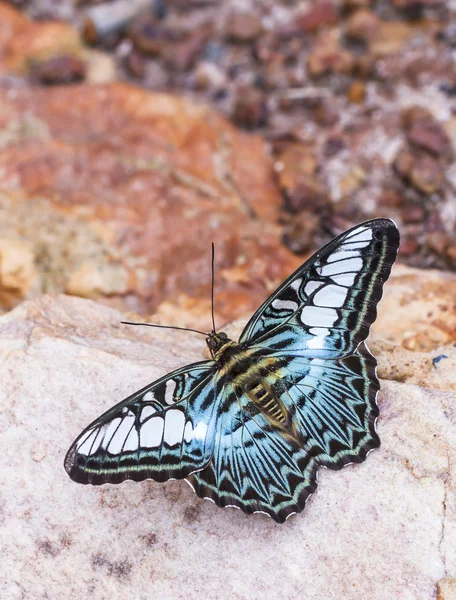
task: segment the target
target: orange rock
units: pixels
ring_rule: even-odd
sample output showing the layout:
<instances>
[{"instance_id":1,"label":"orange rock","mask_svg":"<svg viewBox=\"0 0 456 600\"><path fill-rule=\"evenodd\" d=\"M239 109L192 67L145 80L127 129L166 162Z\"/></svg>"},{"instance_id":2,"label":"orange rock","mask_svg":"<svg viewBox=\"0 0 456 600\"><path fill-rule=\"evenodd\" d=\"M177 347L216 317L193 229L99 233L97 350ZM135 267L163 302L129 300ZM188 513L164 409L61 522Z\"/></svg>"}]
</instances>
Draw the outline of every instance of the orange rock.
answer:
<instances>
[{"instance_id":1,"label":"orange rock","mask_svg":"<svg viewBox=\"0 0 456 600\"><path fill-rule=\"evenodd\" d=\"M128 85L114 84L104 86L77 85L72 87L38 88L16 90L14 98L6 91L0 91L0 189L9 202L0 206L0 223L13 223L11 233L30 241L34 255L39 257L37 268L41 290L70 292L100 298L117 307L150 312L161 302L179 292L192 297L208 298L210 290L210 243L216 241L217 291L222 307L219 311L227 318L255 308L265 296L271 283L277 284L301 262L282 246L278 222L283 199L276 185L272 159L265 141L259 136L244 134L210 109L167 94L154 94ZM242 264L249 265L248 282L238 277L220 277L220 268L235 275ZM91 269L79 270L85 263Z\"/></svg>"},{"instance_id":2,"label":"orange rock","mask_svg":"<svg viewBox=\"0 0 456 600\"><path fill-rule=\"evenodd\" d=\"M25 241L12 238L1 237L0 240L0 303L7 307L11 307L19 301L23 300L35 282L36 276L34 261L34 256L29 244Z\"/></svg>"},{"instance_id":3,"label":"orange rock","mask_svg":"<svg viewBox=\"0 0 456 600\"><path fill-rule=\"evenodd\" d=\"M80 56L83 52L83 47L80 35L74 27L64 22L33 22L23 14L0 2L0 73L21 72L27 72L32 62L39 62L63 55Z\"/></svg>"},{"instance_id":4,"label":"orange rock","mask_svg":"<svg viewBox=\"0 0 456 600\"><path fill-rule=\"evenodd\" d=\"M353 81L350 86L347 93L347 97L350 102L358 104L364 102L366 94L366 87L364 82L360 81Z\"/></svg>"}]
</instances>

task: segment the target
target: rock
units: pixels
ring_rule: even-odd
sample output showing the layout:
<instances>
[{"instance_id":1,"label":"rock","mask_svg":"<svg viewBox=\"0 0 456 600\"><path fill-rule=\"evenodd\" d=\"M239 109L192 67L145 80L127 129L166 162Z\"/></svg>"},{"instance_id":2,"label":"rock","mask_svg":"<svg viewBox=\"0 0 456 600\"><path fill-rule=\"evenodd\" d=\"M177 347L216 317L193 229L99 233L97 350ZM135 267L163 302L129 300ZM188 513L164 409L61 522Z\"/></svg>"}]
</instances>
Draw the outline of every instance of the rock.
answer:
<instances>
[{"instance_id":1,"label":"rock","mask_svg":"<svg viewBox=\"0 0 456 600\"><path fill-rule=\"evenodd\" d=\"M448 153L450 145L449 139L444 129L434 118L430 112L420 107L413 107L406 110L403 115L403 120L406 128L408 141L416 147L421 148L437 156Z\"/></svg>"},{"instance_id":2,"label":"rock","mask_svg":"<svg viewBox=\"0 0 456 600\"><path fill-rule=\"evenodd\" d=\"M324 185L316 179L317 163L311 147L300 144L287 144L285 148L278 154L275 168L279 185L285 196L285 206L290 212L294 213L304 210L314 210L320 212L328 202L328 194Z\"/></svg>"},{"instance_id":3,"label":"rock","mask_svg":"<svg viewBox=\"0 0 456 600\"><path fill-rule=\"evenodd\" d=\"M397 190L393 188L387 188L382 191L379 197L378 201L380 206L383 206L387 208L396 208L401 207L404 203L404 198L402 194Z\"/></svg>"},{"instance_id":4,"label":"rock","mask_svg":"<svg viewBox=\"0 0 456 600\"><path fill-rule=\"evenodd\" d=\"M342 137L336 134L328 136L325 142L324 149L324 155L327 157L332 157L336 155L345 148L345 143Z\"/></svg>"},{"instance_id":5,"label":"rock","mask_svg":"<svg viewBox=\"0 0 456 600\"><path fill-rule=\"evenodd\" d=\"M255 40L262 33L262 25L260 17L253 12L247 11L233 11L228 16L225 25L225 32L228 39L235 42L247 43Z\"/></svg>"},{"instance_id":6,"label":"rock","mask_svg":"<svg viewBox=\"0 0 456 600\"><path fill-rule=\"evenodd\" d=\"M36 271L34 261L34 256L29 244L25 241L12 238L0 237L0 303L4 306L9 308L26 298L29 292L31 291L36 280Z\"/></svg>"},{"instance_id":7,"label":"rock","mask_svg":"<svg viewBox=\"0 0 456 600\"><path fill-rule=\"evenodd\" d=\"M2 577L10 599L32 590L33 598L64 597L70 589L75 598L117 596L177 598L182 592L182 580L198 581L198 590L189 587L188 598L217 596L235 600L264 598L264 589L272 600L301 597L303 589L312 589L315 597L382 600L402 597L406 580L407 593L416 600L429 600L437 590L441 598L449 599L456 575L455 452L455 394L402 383L383 381L379 397L380 415L378 430L383 444L363 464L349 466L338 472L321 470L318 489L304 511L279 527L263 515L246 516L239 511L221 509L196 497L184 482L172 481L161 485L150 481L98 487L76 485L62 470L65 451L84 426L116 402L174 368L205 356L203 337L182 332L132 328L119 325L122 314L103 306L76 298L47 296L34 303L28 302L0 318L0 393L4 465L0 473L2 504L2 558L9 567ZM220 589L220 582L243 582L232 587ZM293 561L293 577L282 577ZM297 547L296 539L312 540ZM207 556L211 556L211 571L207 567ZM265 540L259 554L258 540Z\"/></svg>"},{"instance_id":8,"label":"rock","mask_svg":"<svg viewBox=\"0 0 456 600\"><path fill-rule=\"evenodd\" d=\"M307 33L316 31L321 27L334 25L338 22L339 18L338 14L333 3L325 0L321 0L314 3L311 7L305 14L296 16L296 24L297 28Z\"/></svg>"},{"instance_id":9,"label":"rock","mask_svg":"<svg viewBox=\"0 0 456 600\"><path fill-rule=\"evenodd\" d=\"M294 215L285 223L284 228L283 240L287 247L295 253L300 254L308 254L315 246L315 237L320 225L320 217L315 214L316 210L307 210L303 209L299 213ZM322 211L319 211L321 216Z\"/></svg>"},{"instance_id":10,"label":"rock","mask_svg":"<svg viewBox=\"0 0 456 600\"><path fill-rule=\"evenodd\" d=\"M28 243L34 256L38 280L36 291L88 290L81 293L91 295L99 288L98 297L117 307L151 313L163 300L172 298L178 293L201 298L210 296L210 245L216 241L217 273L222 264L227 269L239 267L239 261L253 265L249 286L219 278L218 292L227 319L239 298L239 311L254 310L270 282L278 282L300 262L281 243L281 230L277 223L282 204L282 197L276 185L272 159L265 141L259 136L242 133L210 109L170 95L151 93L129 85L113 84L104 86L53 87L15 90L14 98L7 90L0 90L0 187L0 221L3 235ZM102 273L102 287L73 280L81 266L88 263L92 273Z\"/></svg>"},{"instance_id":11,"label":"rock","mask_svg":"<svg viewBox=\"0 0 456 600\"><path fill-rule=\"evenodd\" d=\"M344 10L348 11L357 10L368 8L373 4L373 0L344 0L343 2L343 6Z\"/></svg>"},{"instance_id":12,"label":"rock","mask_svg":"<svg viewBox=\"0 0 456 600\"><path fill-rule=\"evenodd\" d=\"M414 28L406 23L398 21L382 21L373 11L361 9L352 14L347 21L347 35L353 39L360 40L366 43L370 54L377 59L399 52L415 33Z\"/></svg>"},{"instance_id":13,"label":"rock","mask_svg":"<svg viewBox=\"0 0 456 600\"><path fill-rule=\"evenodd\" d=\"M61 84L67 84L81 81L85 78L86 70L86 65L84 61L75 57L65 55L57 56L41 62L35 65L32 72L33 78L46 85Z\"/></svg>"},{"instance_id":14,"label":"rock","mask_svg":"<svg viewBox=\"0 0 456 600\"><path fill-rule=\"evenodd\" d=\"M136 50L146 55L155 57L161 55L165 46L169 40L170 36L170 32L152 16L148 17L144 15L141 15L133 21L128 30L128 34Z\"/></svg>"},{"instance_id":15,"label":"rock","mask_svg":"<svg viewBox=\"0 0 456 600\"><path fill-rule=\"evenodd\" d=\"M350 196L357 190L361 187L366 180L367 175L363 169L358 165L354 165L342 176L338 183L338 194L339 198L342 198Z\"/></svg>"},{"instance_id":16,"label":"rock","mask_svg":"<svg viewBox=\"0 0 456 600\"><path fill-rule=\"evenodd\" d=\"M377 58L381 58L401 51L414 34L415 30L408 24L397 21L386 21L380 23L375 36L370 40L369 47L373 55Z\"/></svg>"},{"instance_id":17,"label":"rock","mask_svg":"<svg viewBox=\"0 0 456 600\"><path fill-rule=\"evenodd\" d=\"M456 276L450 273L428 270L414 269L402 266L396 266L388 283L385 287L383 299L379 307L378 317L373 327L371 349L379 358L379 373L382 377L438 389L456 391L456 381L454 374L456 355ZM444 354L447 358L434 362L436 358Z\"/></svg>"},{"instance_id":18,"label":"rock","mask_svg":"<svg viewBox=\"0 0 456 600\"><path fill-rule=\"evenodd\" d=\"M330 73L347 73L351 72L355 64L353 55L342 47L340 40L340 31L337 29L332 29L321 34L316 41L308 56L307 65L310 75L316 77Z\"/></svg>"},{"instance_id":19,"label":"rock","mask_svg":"<svg viewBox=\"0 0 456 600\"><path fill-rule=\"evenodd\" d=\"M64 56L80 58L84 52L82 41L80 36L76 29L64 22L51 21L37 22L32 21L22 13L20 13L1 1L0 6L0 74L7 73L28 73L33 64L40 63Z\"/></svg>"},{"instance_id":20,"label":"rock","mask_svg":"<svg viewBox=\"0 0 456 600\"><path fill-rule=\"evenodd\" d=\"M268 115L268 111L264 93L260 90L254 87L241 87L238 91L236 100L233 109L232 118L235 123L247 129L253 129L266 124Z\"/></svg>"},{"instance_id":21,"label":"rock","mask_svg":"<svg viewBox=\"0 0 456 600\"><path fill-rule=\"evenodd\" d=\"M163 55L166 64L173 69L177 71L187 71L193 66L205 47L210 37L210 28L201 28L193 32L183 40L178 42L172 42L166 45Z\"/></svg>"},{"instance_id":22,"label":"rock","mask_svg":"<svg viewBox=\"0 0 456 600\"><path fill-rule=\"evenodd\" d=\"M358 80L351 83L349 88L347 92L347 99L351 102L357 104L363 103L365 99L366 95L366 86L364 82Z\"/></svg>"},{"instance_id":23,"label":"rock","mask_svg":"<svg viewBox=\"0 0 456 600\"><path fill-rule=\"evenodd\" d=\"M442 186L444 178L444 174L442 165L430 156L419 153L413 153L407 150L402 150L395 159L394 164L394 168L402 177L408 181L418 190L428 195L438 191Z\"/></svg>"},{"instance_id":24,"label":"rock","mask_svg":"<svg viewBox=\"0 0 456 600\"><path fill-rule=\"evenodd\" d=\"M350 15L347 21L346 30L347 35L351 38L368 43L377 35L381 21L374 11L367 10L359 10Z\"/></svg>"}]
</instances>

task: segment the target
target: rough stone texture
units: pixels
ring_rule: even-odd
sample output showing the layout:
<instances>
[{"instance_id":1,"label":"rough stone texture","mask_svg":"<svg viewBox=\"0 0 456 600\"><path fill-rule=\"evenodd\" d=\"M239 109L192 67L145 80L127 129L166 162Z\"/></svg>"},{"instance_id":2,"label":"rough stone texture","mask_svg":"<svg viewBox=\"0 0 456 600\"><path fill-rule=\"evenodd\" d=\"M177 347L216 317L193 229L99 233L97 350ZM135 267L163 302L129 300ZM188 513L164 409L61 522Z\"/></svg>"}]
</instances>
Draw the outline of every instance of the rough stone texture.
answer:
<instances>
[{"instance_id":1,"label":"rough stone texture","mask_svg":"<svg viewBox=\"0 0 456 600\"><path fill-rule=\"evenodd\" d=\"M240 132L209 108L165 94L155 94L121 84L94 86L84 85L48 89L28 88L0 92L0 237L26 243L33 256L35 288L25 282L14 294L6 289L7 309L22 299L36 296L36 292L60 291L100 299L124 309L150 311L176 291L194 296L208 297L210 288L210 243L215 240L219 291L218 306L225 318L252 310L271 285L275 285L300 261L282 246L277 222L282 199L274 180L273 162L263 138Z\"/></svg>"},{"instance_id":2,"label":"rough stone texture","mask_svg":"<svg viewBox=\"0 0 456 600\"><path fill-rule=\"evenodd\" d=\"M3 2L0 2L0 75L7 73L25 73L30 69L32 62L40 62L63 54L77 56L81 56L84 52L82 41L76 29L67 23L51 21L45 22L35 22Z\"/></svg>"},{"instance_id":3,"label":"rough stone texture","mask_svg":"<svg viewBox=\"0 0 456 600\"><path fill-rule=\"evenodd\" d=\"M370 347L379 360L379 376L386 378L438 389L456 392L456 276L450 273L428 270L413 269L402 266L396 266L390 279L384 290L384 296L379 307L378 317L373 327Z\"/></svg>"},{"instance_id":4,"label":"rough stone texture","mask_svg":"<svg viewBox=\"0 0 456 600\"><path fill-rule=\"evenodd\" d=\"M35 302L27 302L0 318L0 425L3 466L0 472L0 550L3 568L0 596L2 600L60 598L170 598L295 599L300 597L350 600L368 599L453 600L456 578L456 523L455 454L456 426L455 394L384 380L379 398L381 449L371 454L365 463L336 472L321 472L319 488L304 511L280 527L264 516L247 517L237 510L222 510L197 498L183 482L127 484L97 488L78 486L68 479L61 464L70 442L90 420L116 402L171 369L204 356L204 339L180 332L130 329L119 324L121 313L86 299L46 296Z\"/></svg>"}]
</instances>

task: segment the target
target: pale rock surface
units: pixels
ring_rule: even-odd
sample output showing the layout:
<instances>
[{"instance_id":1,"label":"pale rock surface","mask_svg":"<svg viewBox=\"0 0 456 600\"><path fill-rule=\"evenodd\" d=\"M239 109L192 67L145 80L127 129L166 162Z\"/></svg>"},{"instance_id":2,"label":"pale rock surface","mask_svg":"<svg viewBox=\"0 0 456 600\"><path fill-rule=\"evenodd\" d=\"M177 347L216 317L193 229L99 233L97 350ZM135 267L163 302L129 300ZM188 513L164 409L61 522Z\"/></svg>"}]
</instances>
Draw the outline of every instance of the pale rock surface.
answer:
<instances>
[{"instance_id":1,"label":"pale rock surface","mask_svg":"<svg viewBox=\"0 0 456 600\"><path fill-rule=\"evenodd\" d=\"M383 445L361 465L348 467L339 472L322 471L318 490L303 512L280 526L261 514L248 517L236 510L222 510L198 498L184 482L174 481L164 484L127 482L119 486L87 487L72 483L63 469L64 454L76 435L95 417L131 393L174 368L206 355L204 338L181 332L131 328L120 325L121 313L91 301L62 296L26 302L0 318L0 442L2 462L0 473L0 553L2 565L1 600L32 599L198 599L320 599L421 600L454 598L456 571L456 415L455 394L384 380L379 398L381 416L378 426Z\"/></svg>"}]
</instances>

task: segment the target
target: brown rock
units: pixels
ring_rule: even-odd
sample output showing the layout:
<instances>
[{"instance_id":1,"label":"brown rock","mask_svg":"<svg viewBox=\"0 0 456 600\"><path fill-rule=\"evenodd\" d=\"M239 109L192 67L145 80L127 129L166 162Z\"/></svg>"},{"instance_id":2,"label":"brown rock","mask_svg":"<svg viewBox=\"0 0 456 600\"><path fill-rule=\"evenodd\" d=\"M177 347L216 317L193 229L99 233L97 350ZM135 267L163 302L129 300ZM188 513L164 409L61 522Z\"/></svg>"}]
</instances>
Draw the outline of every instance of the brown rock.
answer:
<instances>
[{"instance_id":1,"label":"brown rock","mask_svg":"<svg viewBox=\"0 0 456 600\"><path fill-rule=\"evenodd\" d=\"M402 218L405 223L422 223L425 218L425 211L422 205L414 204L416 205L411 205L404 207L401 213Z\"/></svg>"},{"instance_id":2,"label":"brown rock","mask_svg":"<svg viewBox=\"0 0 456 600\"><path fill-rule=\"evenodd\" d=\"M373 0L344 0L343 2L343 6L344 10L349 11L369 8L373 3Z\"/></svg>"},{"instance_id":3,"label":"brown rock","mask_svg":"<svg viewBox=\"0 0 456 600\"><path fill-rule=\"evenodd\" d=\"M313 108L312 113L313 117L318 124L325 127L331 127L335 125L339 120L340 116L337 107L330 101L321 101L316 103L316 106Z\"/></svg>"},{"instance_id":4,"label":"brown rock","mask_svg":"<svg viewBox=\"0 0 456 600\"><path fill-rule=\"evenodd\" d=\"M409 129L407 133L407 137L409 142L416 146L424 149L438 156L439 156L448 151L449 147L449 140L443 128L434 119L427 119L414 122Z\"/></svg>"},{"instance_id":5,"label":"brown rock","mask_svg":"<svg viewBox=\"0 0 456 600\"><path fill-rule=\"evenodd\" d=\"M84 51L81 38L77 30L67 23L46 21L37 22L31 21L25 16L2 2L0 6L0 73L27 73L31 65L45 61L55 57L68 56L80 57Z\"/></svg>"},{"instance_id":6,"label":"brown rock","mask_svg":"<svg viewBox=\"0 0 456 600\"><path fill-rule=\"evenodd\" d=\"M142 78L145 76L146 70L146 64L144 59L139 52L134 51L130 52L126 58L126 65L129 72L133 77Z\"/></svg>"},{"instance_id":7,"label":"brown rock","mask_svg":"<svg viewBox=\"0 0 456 600\"><path fill-rule=\"evenodd\" d=\"M320 211L328 201L327 188L316 179L317 162L310 147L300 144L289 144L279 153L275 166L275 170L277 174L278 182L285 196L285 203L286 207L290 212L295 213L305 209L309 210L314 209Z\"/></svg>"},{"instance_id":8,"label":"brown rock","mask_svg":"<svg viewBox=\"0 0 456 600\"><path fill-rule=\"evenodd\" d=\"M367 10L360 10L352 14L347 21L347 27L346 32L348 36L354 39L369 43L377 34L381 23L379 18L374 12Z\"/></svg>"},{"instance_id":9,"label":"brown rock","mask_svg":"<svg viewBox=\"0 0 456 600\"><path fill-rule=\"evenodd\" d=\"M325 0L321 0L313 4L309 10L303 15L299 15L296 20L297 27L305 32L316 32L320 27L334 25L338 22L339 18L338 14L333 3Z\"/></svg>"},{"instance_id":10,"label":"brown rock","mask_svg":"<svg viewBox=\"0 0 456 600\"><path fill-rule=\"evenodd\" d=\"M239 88L233 111L232 118L235 123L247 129L252 129L264 125L267 121L268 113L265 95L262 91L255 87Z\"/></svg>"},{"instance_id":11,"label":"brown rock","mask_svg":"<svg viewBox=\"0 0 456 600\"><path fill-rule=\"evenodd\" d=\"M303 210L292 216L285 224L284 229L283 240L287 247L293 252L299 254L306 254L312 251L315 247L315 237L320 225L320 220L314 210Z\"/></svg>"},{"instance_id":12,"label":"brown rock","mask_svg":"<svg viewBox=\"0 0 456 600\"><path fill-rule=\"evenodd\" d=\"M439 156L450 152L450 140L442 125L435 119L430 111L420 106L413 106L403 111L402 116L402 120L407 133L408 141L415 146L423 149L435 155Z\"/></svg>"},{"instance_id":13,"label":"brown rock","mask_svg":"<svg viewBox=\"0 0 456 600\"><path fill-rule=\"evenodd\" d=\"M395 189L385 189L380 195L378 199L378 203L380 207L396 208L402 206L404 202L404 196Z\"/></svg>"},{"instance_id":14,"label":"brown rock","mask_svg":"<svg viewBox=\"0 0 456 600\"><path fill-rule=\"evenodd\" d=\"M328 136L325 142L324 149L324 155L327 157L333 157L345 148L345 144L344 139L336 134Z\"/></svg>"},{"instance_id":15,"label":"brown rock","mask_svg":"<svg viewBox=\"0 0 456 600\"><path fill-rule=\"evenodd\" d=\"M225 318L240 311L253 310L265 296L268 282L279 282L297 266L297 261L281 244L277 222L282 204L266 142L258 136L242 133L210 109L170 95L153 94L132 86L116 84L104 86L63 86L16 90L14 97L6 90L0 90L0 186L2 190L0 214L1 237L12 237L31 246L38 282L27 294L68 289L103 299L110 304L150 313L162 301L179 293L198 298L210 296L210 243L216 241L217 271L252 264L249 284L219 277L217 287Z\"/></svg>"},{"instance_id":16,"label":"brown rock","mask_svg":"<svg viewBox=\"0 0 456 600\"><path fill-rule=\"evenodd\" d=\"M444 178L444 173L440 163L428 156L419 156L413 165L410 174L410 180L412 184L415 187L426 194L431 194L441 189Z\"/></svg>"},{"instance_id":17,"label":"brown rock","mask_svg":"<svg viewBox=\"0 0 456 600\"><path fill-rule=\"evenodd\" d=\"M426 194L431 194L439 190L443 184L444 174L441 164L428 155L412 153L407 150L402 150L396 158L394 162L394 168L402 177L408 181L418 190Z\"/></svg>"},{"instance_id":18,"label":"brown rock","mask_svg":"<svg viewBox=\"0 0 456 600\"><path fill-rule=\"evenodd\" d=\"M316 41L308 56L307 65L310 75L316 77L330 73L348 73L352 71L355 63L353 55L341 46L340 37L341 35L339 29L333 29L320 35Z\"/></svg>"},{"instance_id":19,"label":"brown rock","mask_svg":"<svg viewBox=\"0 0 456 600\"><path fill-rule=\"evenodd\" d=\"M150 56L159 56L162 52L170 37L170 32L160 24L152 17L146 17L143 15L134 20L129 29L128 34L133 43L137 51Z\"/></svg>"},{"instance_id":20,"label":"brown rock","mask_svg":"<svg viewBox=\"0 0 456 600\"><path fill-rule=\"evenodd\" d=\"M62 55L54 57L36 64L33 68L33 78L46 85L61 84L67 84L81 81L85 78L86 70L86 65L84 61L75 57Z\"/></svg>"},{"instance_id":21,"label":"brown rock","mask_svg":"<svg viewBox=\"0 0 456 600\"><path fill-rule=\"evenodd\" d=\"M246 12L233 12L229 14L225 26L226 35L231 41L244 43L253 41L262 33L262 25L260 17L253 12Z\"/></svg>"},{"instance_id":22,"label":"brown rock","mask_svg":"<svg viewBox=\"0 0 456 600\"><path fill-rule=\"evenodd\" d=\"M412 37L415 33L414 28L410 25L397 21L386 21L380 23L375 36L370 40L369 47L371 52L378 58L399 52L403 49L406 44Z\"/></svg>"},{"instance_id":23,"label":"brown rock","mask_svg":"<svg viewBox=\"0 0 456 600\"><path fill-rule=\"evenodd\" d=\"M409 350L424 352L433 351L444 345L456 343L456 276L450 273L428 270L413 269L399 265L394 268L392 276L385 288L377 320L373 327L374 336L388 341L391 345L391 350L396 346L401 346ZM410 368L408 377L415 376L420 377L421 373L414 373ZM452 386L456 387L454 377ZM433 370L432 363L429 369Z\"/></svg>"},{"instance_id":24,"label":"brown rock","mask_svg":"<svg viewBox=\"0 0 456 600\"><path fill-rule=\"evenodd\" d=\"M210 30L207 28L201 28L192 33L182 41L176 42L171 42L167 44L163 54L166 64L178 71L187 71L192 67L204 48L210 36Z\"/></svg>"},{"instance_id":25,"label":"brown rock","mask_svg":"<svg viewBox=\"0 0 456 600\"><path fill-rule=\"evenodd\" d=\"M408 257L415 256L419 250L420 246L418 240L414 237L405 236L405 238L401 239L401 242L399 250L399 255L401 256Z\"/></svg>"},{"instance_id":26,"label":"brown rock","mask_svg":"<svg viewBox=\"0 0 456 600\"><path fill-rule=\"evenodd\" d=\"M351 83L351 84L347 92L347 97L350 102L358 104L364 102L366 94L366 87L364 82L360 81L355 81Z\"/></svg>"}]
</instances>

